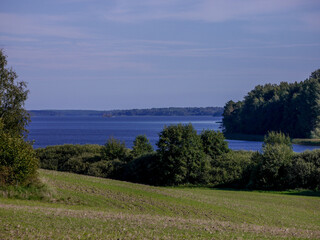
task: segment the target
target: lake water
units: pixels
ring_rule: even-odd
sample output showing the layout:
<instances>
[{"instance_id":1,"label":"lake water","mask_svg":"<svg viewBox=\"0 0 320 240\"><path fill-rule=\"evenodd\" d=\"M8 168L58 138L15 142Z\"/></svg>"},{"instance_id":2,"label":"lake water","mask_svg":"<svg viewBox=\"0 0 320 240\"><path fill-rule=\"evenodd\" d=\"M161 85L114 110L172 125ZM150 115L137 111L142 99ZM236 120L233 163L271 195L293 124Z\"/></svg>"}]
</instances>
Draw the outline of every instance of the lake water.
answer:
<instances>
[{"instance_id":1,"label":"lake water","mask_svg":"<svg viewBox=\"0 0 320 240\"><path fill-rule=\"evenodd\" d=\"M29 125L29 134L28 138L35 141L34 148L45 147L50 145L73 144L105 144L108 138L111 137L124 141L127 147L131 148L134 140L137 135L146 135L153 146L155 147L158 140L158 135L162 130L165 125L177 124L179 123L186 124L191 123L196 130L200 133L204 129L220 130L220 123L223 118L206 116L202 117L197 116L179 117L175 116L147 117L118 117L106 118L94 116L85 117L81 116L73 116L69 117L63 116L37 116L31 118L31 122ZM237 140L228 140L230 148L236 150L261 150L262 142L245 141ZM301 152L308 149L311 150L319 147L310 146L294 145L293 148L295 152Z\"/></svg>"}]
</instances>

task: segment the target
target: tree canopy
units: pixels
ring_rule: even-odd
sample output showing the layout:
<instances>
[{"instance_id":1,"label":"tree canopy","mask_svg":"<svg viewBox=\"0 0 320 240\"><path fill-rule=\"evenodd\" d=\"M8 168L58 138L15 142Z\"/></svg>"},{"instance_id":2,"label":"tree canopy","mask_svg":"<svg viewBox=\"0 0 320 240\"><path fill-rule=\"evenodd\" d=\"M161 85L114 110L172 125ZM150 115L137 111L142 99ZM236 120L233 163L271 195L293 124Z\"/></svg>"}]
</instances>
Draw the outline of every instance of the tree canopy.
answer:
<instances>
[{"instance_id":1,"label":"tree canopy","mask_svg":"<svg viewBox=\"0 0 320 240\"><path fill-rule=\"evenodd\" d=\"M36 182L37 178L38 160L32 147L29 143L25 141L24 136L26 132L26 126L29 120L29 116L27 112L24 108L24 103L27 98L28 92L26 89L26 83L22 81L16 81L17 75L12 69L7 68L7 59L2 50L0 48L0 185L28 185Z\"/></svg>"},{"instance_id":2,"label":"tree canopy","mask_svg":"<svg viewBox=\"0 0 320 240\"><path fill-rule=\"evenodd\" d=\"M244 97L244 100L236 102L231 101L227 102L224 108L223 119L224 130L226 134L231 133L254 134L264 135L271 131L280 131L287 134L291 137L298 138L320 137L320 68L310 75L310 77L304 81L291 83L281 82L279 85L273 84L258 85Z\"/></svg>"},{"instance_id":3,"label":"tree canopy","mask_svg":"<svg viewBox=\"0 0 320 240\"><path fill-rule=\"evenodd\" d=\"M28 112L24 108L24 103L27 98L29 92L26 88L26 83L23 81L16 81L18 76L12 69L7 67L7 62L6 55L4 54L2 49L0 49L0 118L3 124L3 130L10 133L19 135L25 133L26 133L26 126L30 120Z\"/></svg>"}]
</instances>

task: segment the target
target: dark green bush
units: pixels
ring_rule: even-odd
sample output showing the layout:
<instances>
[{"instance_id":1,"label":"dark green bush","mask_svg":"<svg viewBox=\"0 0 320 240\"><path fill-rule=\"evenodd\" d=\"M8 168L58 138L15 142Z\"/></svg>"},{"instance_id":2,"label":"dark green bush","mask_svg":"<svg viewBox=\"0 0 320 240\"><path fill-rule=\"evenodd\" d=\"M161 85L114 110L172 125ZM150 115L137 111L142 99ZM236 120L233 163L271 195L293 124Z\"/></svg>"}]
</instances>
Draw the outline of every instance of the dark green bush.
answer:
<instances>
[{"instance_id":1,"label":"dark green bush","mask_svg":"<svg viewBox=\"0 0 320 240\"><path fill-rule=\"evenodd\" d=\"M290 167L289 174L288 178L290 179L290 188L303 188L316 190L320 190L320 150L314 150L312 151L306 151L302 153L296 154L294 155L292 163Z\"/></svg>"},{"instance_id":2,"label":"dark green bush","mask_svg":"<svg viewBox=\"0 0 320 240\"><path fill-rule=\"evenodd\" d=\"M123 179L134 182L139 183L141 183L153 185L160 185L161 183L159 177L161 174L161 170L159 166L159 156L154 152L155 153L151 153L143 155L138 158L136 158L127 164L124 169L123 175Z\"/></svg>"},{"instance_id":3,"label":"dark green bush","mask_svg":"<svg viewBox=\"0 0 320 240\"><path fill-rule=\"evenodd\" d=\"M230 151L222 155L211 161L212 168L210 172L211 176L211 182L213 185L217 185L231 187L245 187L250 178L252 163L251 158L254 153L249 151Z\"/></svg>"},{"instance_id":4,"label":"dark green bush","mask_svg":"<svg viewBox=\"0 0 320 240\"><path fill-rule=\"evenodd\" d=\"M39 161L32 147L32 145L24 141L23 137L16 135L12 136L8 133L2 132L0 128L0 185L18 185L25 186L37 182L37 170L39 165Z\"/></svg>"},{"instance_id":5,"label":"dark green bush","mask_svg":"<svg viewBox=\"0 0 320 240\"><path fill-rule=\"evenodd\" d=\"M75 157L71 157L69 160L64 163L63 167L63 171L66 171L81 174L85 174L89 165L88 163L84 162L81 156L73 156Z\"/></svg>"},{"instance_id":6,"label":"dark green bush","mask_svg":"<svg viewBox=\"0 0 320 240\"><path fill-rule=\"evenodd\" d=\"M65 163L70 159L74 157L80 156L82 162L95 162L101 160L101 152L103 147L99 145L75 145L67 144L65 145L49 146L45 148L36 149L37 154L40 160L40 167L46 169L62 171L65 171L64 168Z\"/></svg>"},{"instance_id":7,"label":"dark green bush","mask_svg":"<svg viewBox=\"0 0 320 240\"><path fill-rule=\"evenodd\" d=\"M122 170L125 164L121 161L117 159L110 161L102 160L98 162L93 163L89 165L87 173L89 175L98 177L111 178L120 179L122 175Z\"/></svg>"}]
</instances>

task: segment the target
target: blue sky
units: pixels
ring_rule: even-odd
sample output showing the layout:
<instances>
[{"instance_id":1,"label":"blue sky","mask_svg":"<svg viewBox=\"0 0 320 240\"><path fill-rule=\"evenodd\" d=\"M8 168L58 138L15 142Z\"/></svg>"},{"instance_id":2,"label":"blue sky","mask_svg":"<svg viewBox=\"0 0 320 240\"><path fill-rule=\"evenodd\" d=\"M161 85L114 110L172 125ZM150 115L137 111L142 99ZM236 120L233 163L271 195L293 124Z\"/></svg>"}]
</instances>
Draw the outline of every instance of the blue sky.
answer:
<instances>
[{"instance_id":1,"label":"blue sky","mask_svg":"<svg viewBox=\"0 0 320 240\"><path fill-rule=\"evenodd\" d=\"M8 64L19 74L19 79L28 82L29 98L26 103L26 109L93 109L102 110L180 106L185 107L223 106L229 100L241 100L245 94L258 84L301 81L307 78L313 70L320 68L320 1L314 0L132 0L0 0L0 45L8 57Z\"/></svg>"}]
</instances>

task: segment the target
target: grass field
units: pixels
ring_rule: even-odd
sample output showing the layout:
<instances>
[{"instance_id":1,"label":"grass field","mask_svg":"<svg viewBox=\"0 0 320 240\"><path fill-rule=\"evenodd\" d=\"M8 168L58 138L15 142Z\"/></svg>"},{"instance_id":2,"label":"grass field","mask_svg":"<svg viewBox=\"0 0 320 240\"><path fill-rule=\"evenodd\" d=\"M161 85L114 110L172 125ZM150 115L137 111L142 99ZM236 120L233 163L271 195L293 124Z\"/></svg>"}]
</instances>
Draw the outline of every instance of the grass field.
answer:
<instances>
[{"instance_id":1,"label":"grass field","mask_svg":"<svg viewBox=\"0 0 320 240\"><path fill-rule=\"evenodd\" d=\"M320 196L300 196L288 193L273 193L210 189L204 188L174 188L154 187L106 179L52 171L40 170L41 180L46 183L53 195L48 194L47 199L41 201L0 198L0 239L320 239Z\"/></svg>"}]
</instances>

